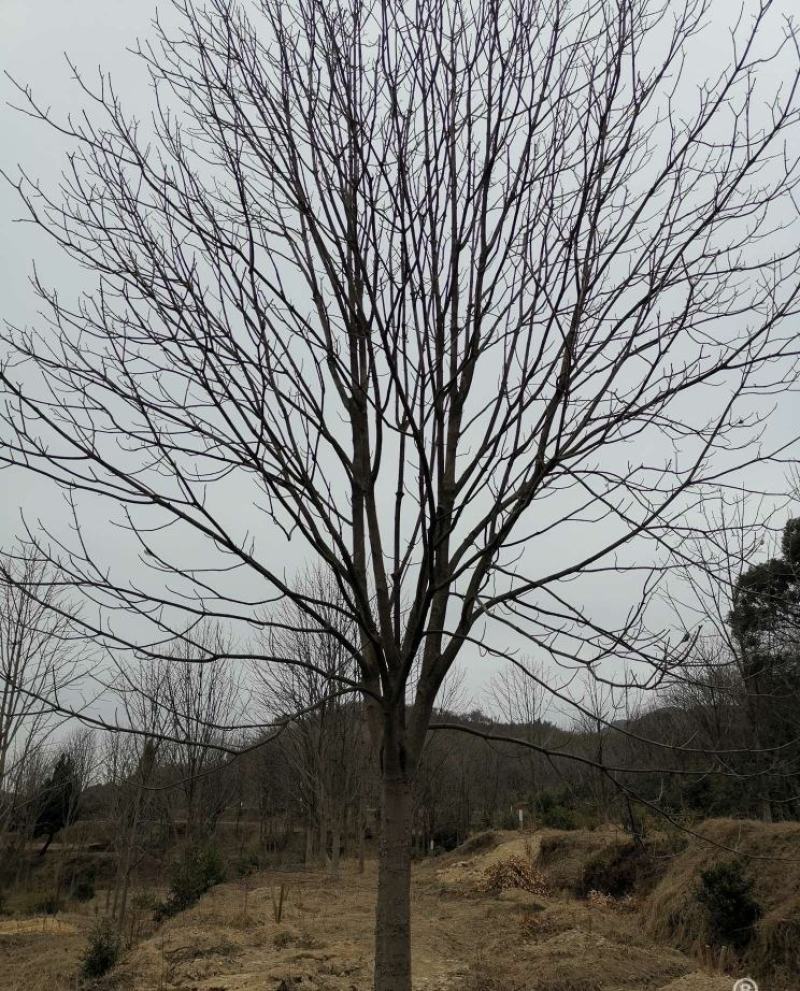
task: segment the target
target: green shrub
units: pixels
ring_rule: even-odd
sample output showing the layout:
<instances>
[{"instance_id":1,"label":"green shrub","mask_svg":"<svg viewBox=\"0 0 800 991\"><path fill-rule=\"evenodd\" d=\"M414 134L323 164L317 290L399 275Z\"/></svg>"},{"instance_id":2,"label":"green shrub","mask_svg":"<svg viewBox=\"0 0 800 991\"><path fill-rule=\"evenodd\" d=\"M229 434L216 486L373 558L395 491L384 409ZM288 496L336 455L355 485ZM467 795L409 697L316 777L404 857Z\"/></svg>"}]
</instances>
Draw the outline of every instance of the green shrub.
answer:
<instances>
[{"instance_id":1,"label":"green shrub","mask_svg":"<svg viewBox=\"0 0 800 991\"><path fill-rule=\"evenodd\" d=\"M498 828L504 830L514 830L519 828L519 823L518 814L514 811L507 809L497 816L496 823Z\"/></svg>"},{"instance_id":2,"label":"green shrub","mask_svg":"<svg viewBox=\"0 0 800 991\"><path fill-rule=\"evenodd\" d=\"M97 920L90 933L87 947L82 957L81 973L87 980L103 976L115 965L119 956L119 943L112 919L103 918Z\"/></svg>"},{"instance_id":3,"label":"green shrub","mask_svg":"<svg viewBox=\"0 0 800 991\"><path fill-rule=\"evenodd\" d=\"M541 827L565 830L574 830L579 828L578 818L575 811L566 795L549 791L545 791L537 796L535 803L535 813L537 825Z\"/></svg>"},{"instance_id":4,"label":"green shrub","mask_svg":"<svg viewBox=\"0 0 800 991\"><path fill-rule=\"evenodd\" d=\"M235 872L238 877L244 877L259 870L261 863L259 855L257 851L243 851L241 855L237 859L234 868Z\"/></svg>"},{"instance_id":5,"label":"green shrub","mask_svg":"<svg viewBox=\"0 0 800 991\"><path fill-rule=\"evenodd\" d=\"M543 827L566 830L574 830L579 828L576 816L574 810L561 805L554 805L547 810L546 813L541 816L540 821Z\"/></svg>"},{"instance_id":6,"label":"green shrub","mask_svg":"<svg viewBox=\"0 0 800 991\"><path fill-rule=\"evenodd\" d=\"M61 904L59 900L56 896L51 894L43 896L35 901L31 906L32 910L35 914L50 915L55 915L61 910Z\"/></svg>"},{"instance_id":7,"label":"green shrub","mask_svg":"<svg viewBox=\"0 0 800 991\"><path fill-rule=\"evenodd\" d=\"M736 861L717 864L701 873L701 882L696 894L697 900L708 910L710 938L715 944L729 946L740 951L751 941L754 926L762 915L761 907L752 895L752 881L745 877L741 863Z\"/></svg>"},{"instance_id":8,"label":"green shrub","mask_svg":"<svg viewBox=\"0 0 800 991\"><path fill-rule=\"evenodd\" d=\"M84 873L76 876L73 880L70 891L71 897L79 902L87 902L92 900L95 895L95 883L96 873L94 869L90 869Z\"/></svg>"},{"instance_id":9,"label":"green shrub","mask_svg":"<svg viewBox=\"0 0 800 991\"><path fill-rule=\"evenodd\" d=\"M180 861L174 864L170 873L170 890L167 900L156 908L155 917L156 921L172 916L194 905L202 895L212 887L224 880L225 872L223 861L217 849L212 846L189 846Z\"/></svg>"},{"instance_id":10,"label":"green shrub","mask_svg":"<svg viewBox=\"0 0 800 991\"><path fill-rule=\"evenodd\" d=\"M158 908L159 902L155 893L151 890L144 889L134 892L131 898L131 909L138 912L154 912Z\"/></svg>"}]
</instances>

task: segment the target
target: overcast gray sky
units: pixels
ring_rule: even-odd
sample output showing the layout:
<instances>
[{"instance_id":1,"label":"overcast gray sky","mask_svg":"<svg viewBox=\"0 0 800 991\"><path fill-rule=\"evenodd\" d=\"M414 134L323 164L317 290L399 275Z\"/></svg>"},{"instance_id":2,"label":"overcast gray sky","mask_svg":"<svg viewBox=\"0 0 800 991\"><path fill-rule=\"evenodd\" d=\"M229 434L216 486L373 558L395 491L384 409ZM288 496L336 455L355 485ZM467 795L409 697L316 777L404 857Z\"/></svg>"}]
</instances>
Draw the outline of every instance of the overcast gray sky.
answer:
<instances>
[{"instance_id":1,"label":"overcast gray sky","mask_svg":"<svg viewBox=\"0 0 800 991\"><path fill-rule=\"evenodd\" d=\"M41 101L63 112L78 110L81 101L64 58L66 50L88 77L98 65L110 71L127 107L144 115L149 107L146 80L135 58L125 51L138 37L146 36L157 3L153 0L0 0L0 67L22 82L30 82ZM19 325L35 321L36 302L27 280L34 256L46 280L58 284L65 270L63 261L47 242L30 228L12 225L12 219L21 213L13 191L5 184L0 185L0 317ZM0 166L12 172L18 162L47 184L57 177L66 145L40 124L28 120L5 104L14 101L14 88L3 78L0 88ZM6 542L16 531L20 505L24 504L31 515L39 512L57 519L58 511L53 509L53 494L27 476L6 473L0 477L0 542ZM777 409L769 428L772 442L789 437L799 420L797 395L789 393L776 400ZM706 35L708 66L728 48L724 30ZM774 468L752 483L768 488L781 486L781 472ZM728 20L736 4L722 0L716 5L721 17ZM781 9L790 14L797 0L784 0ZM756 0L747 0L751 9Z\"/></svg>"},{"instance_id":2,"label":"overcast gray sky","mask_svg":"<svg viewBox=\"0 0 800 991\"><path fill-rule=\"evenodd\" d=\"M20 82L31 84L45 103L64 112L74 111L81 105L64 53L90 74L98 65L111 72L143 112L147 105L144 81L135 59L126 50L138 36L147 34L157 4L153 0L0 0L0 68ZM16 194L6 182L0 183L0 318L21 325L35 321L36 301L28 281L34 259L57 283L65 262L47 241L29 226L12 222L22 214ZM41 124L31 121L8 105L18 102L13 85L4 76L0 81L0 167L13 174L18 163L48 184L57 178L67 145ZM28 476L6 473L0 484L0 538L4 543L17 529L19 504L32 504L41 488Z\"/></svg>"}]
</instances>

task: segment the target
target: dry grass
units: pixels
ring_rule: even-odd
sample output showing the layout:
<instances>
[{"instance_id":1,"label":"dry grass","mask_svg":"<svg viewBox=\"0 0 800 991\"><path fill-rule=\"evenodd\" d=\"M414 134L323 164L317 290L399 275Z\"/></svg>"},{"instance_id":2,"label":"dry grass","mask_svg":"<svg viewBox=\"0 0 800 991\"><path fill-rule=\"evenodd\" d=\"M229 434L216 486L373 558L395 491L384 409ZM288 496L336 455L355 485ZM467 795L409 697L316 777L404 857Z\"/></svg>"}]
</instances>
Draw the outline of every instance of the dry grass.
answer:
<instances>
[{"instance_id":1,"label":"dry grass","mask_svg":"<svg viewBox=\"0 0 800 991\"><path fill-rule=\"evenodd\" d=\"M85 944L85 934L73 926L71 932L50 930L42 934L41 930L6 934L0 940L0 988L4 991L72 991L77 985L75 978L80 965L80 956Z\"/></svg>"},{"instance_id":2,"label":"dry grass","mask_svg":"<svg viewBox=\"0 0 800 991\"><path fill-rule=\"evenodd\" d=\"M487 870L519 857L527 870L539 852L539 839L557 836L552 830L539 837L516 833L498 834L445 857L416 865L413 904L415 991L730 991L733 979L705 969L685 954L660 944L645 932L638 910L619 911L606 900L578 900L558 894L535 894L519 889L483 891L479 882ZM321 872L297 873L267 872L251 876L245 891L239 881L214 888L193 908L164 923L155 934L127 953L108 986L123 991L336 991L365 991L371 984L375 870L372 864L362 876L347 862L336 880ZM76 962L86 941L80 918L75 935L50 933L45 955L40 934L19 934L0 939L0 991L66 991L75 987ZM609 834L570 833L559 854L574 872L582 849L584 862L609 842ZM274 919L273 894L283 884L292 886L279 925ZM456 879L443 885L440 873L450 872Z\"/></svg>"},{"instance_id":3,"label":"dry grass","mask_svg":"<svg viewBox=\"0 0 800 991\"><path fill-rule=\"evenodd\" d=\"M416 991L596 991L641 991L660 988L696 967L684 954L656 946L640 933L638 919L627 913L611 912L569 899L542 896L535 902L528 891L479 892L472 883L442 889L432 864L417 868L413 900L414 930L414 984ZM160 934L139 946L118 971L118 986L129 991L171 991L179 989L242 991L297 987L313 991L363 991L371 985L374 870L361 877L346 864L338 881L321 874L292 875L292 893L280 927L273 922L270 893L284 878L274 875L257 876L249 901L252 928L243 930L230 925L240 913L241 894L234 885L222 885L205 897L198 906L165 924ZM488 852L503 854L497 864L510 859L502 844Z\"/></svg>"},{"instance_id":4,"label":"dry grass","mask_svg":"<svg viewBox=\"0 0 800 991\"><path fill-rule=\"evenodd\" d=\"M454 854L456 859L463 859L463 857L485 852L499 845L510 834L490 830L477 833L470 837L462 844L457 849Z\"/></svg>"},{"instance_id":5,"label":"dry grass","mask_svg":"<svg viewBox=\"0 0 800 991\"><path fill-rule=\"evenodd\" d=\"M702 972L696 972L679 978L665 986L661 991L731 991L732 982L730 977L718 973Z\"/></svg>"},{"instance_id":6,"label":"dry grass","mask_svg":"<svg viewBox=\"0 0 800 991\"><path fill-rule=\"evenodd\" d=\"M54 916L35 916L27 918L4 920L0 921L0 936L8 936L24 934L29 935L39 935L46 936L56 934L76 934L78 930L75 925Z\"/></svg>"},{"instance_id":7,"label":"dry grass","mask_svg":"<svg viewBox=\"0 0 800 991\"><path fill-rule=\"evenodd\" d=\"M705 822L698 831L712 843L693 840L684 852L675 858L666 875L644 903L644 920L650 934L696 953L703 953L708 941L706 912L695 896L701 871L715 864L737 858L743 862L746 873L754 880L754 895L764 911L743 961L754 973L768 978L770 988L785 987L795 991L800 970L800 823L767 824L753 821L721 819Z\"/></svg>"},{"instance_id":8,"label":"dry grass","mask_svg":"<svg viewBox=\"0 0 800 991\"><path fill-rule=\"evenodd\" d=\"M586 898L588 905L595 909L606 910L633 911L635 907L634 899L631 895L627 895L617 898L602 892L594 890L590 890Z\"/></svg>"},{"instance_id":9,"label":"dry grass","mask_svg":"<svg viewBox=\"0 0 800 991\"><path fill-rule=\"evenodd\" d=\"M540 836L537 864L545 871L550 882L554 888L573 893L580 889L586 865L592 857L625 838L621 830L609 829L593 831L577 830L573 831L543 830Z\"/></svg>"},{"instance_id":10,"label":"dry grass","mask_svg":"<svg viewBox=\"0 0 800 991\"><path fill-rule=\"evenodd\" d=\"M418 865L418 872L423 876L433 871L440 882L446 885L461 887L470 886L481 889L487 871L497 864L514 857L533 863L538 854L539 836L507 831L494 831L475 835L450 853Z\"/></svg>"}]
</instances>

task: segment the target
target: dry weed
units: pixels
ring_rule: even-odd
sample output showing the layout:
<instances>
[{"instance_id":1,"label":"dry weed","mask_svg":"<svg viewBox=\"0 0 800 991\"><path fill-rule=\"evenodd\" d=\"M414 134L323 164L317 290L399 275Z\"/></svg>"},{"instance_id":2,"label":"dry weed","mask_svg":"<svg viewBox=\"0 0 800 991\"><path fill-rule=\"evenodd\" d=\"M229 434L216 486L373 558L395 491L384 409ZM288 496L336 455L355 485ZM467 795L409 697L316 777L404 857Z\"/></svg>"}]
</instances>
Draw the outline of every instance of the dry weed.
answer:
<instances>
[{"instance_id":1,"label":"dry weed","mask_svg":"<svg viewBox=\"0 0 800 991\"><path fill-rule=\"evenodd\" d=\"M587 894L586 901L590 906L600 909L611 909L628 911L632 911L635 906L633 897L629 894L617 898L611 895L593 889Z\"/></svg>"},{"instance_id":2,"label":"dry weed","mask_svg":"<svg viewBox=\"0 0 800 991\"><path fill-rule=\"evenodd\" d=\"M513 856L488 867L484 873L482 884L482 889L487 892L494 893L510 889L520 889L533 894L544 895L548 893L548 885L544 875L521 858Z\"/></svg>"},{"instance_id":3,"label":"dry weed","mask_svg":"<svg viewBox=\"0 0 800 991\"><path fill-rule=\"evenodd\" d=\"M601 985L594 980L589 978L581 978L570 977L566 978L561 978L547 979L543 982L538 982L530 991L601 991Z\"/></svg>"}]
</instances>

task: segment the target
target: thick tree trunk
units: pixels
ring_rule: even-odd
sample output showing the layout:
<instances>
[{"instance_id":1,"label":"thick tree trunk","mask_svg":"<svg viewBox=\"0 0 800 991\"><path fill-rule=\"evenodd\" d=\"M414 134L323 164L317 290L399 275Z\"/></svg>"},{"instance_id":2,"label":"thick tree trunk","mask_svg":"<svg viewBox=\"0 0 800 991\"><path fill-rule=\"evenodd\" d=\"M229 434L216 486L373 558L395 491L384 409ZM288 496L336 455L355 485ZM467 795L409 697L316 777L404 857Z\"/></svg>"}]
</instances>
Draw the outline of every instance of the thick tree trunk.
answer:
<instances>
[{"instance_id":1,"label":"thick tree trunk","mask_svg":"<svg viewBox=\"0 0 800 991\"><path fill-rule=\"evenodd\" d=\"M412 827L412 785L407 775L384 768L382 787L381 827L378 867L378 883L376 917L374 991L411 991L410 875Z\"/></svg>"}]
</instances>

